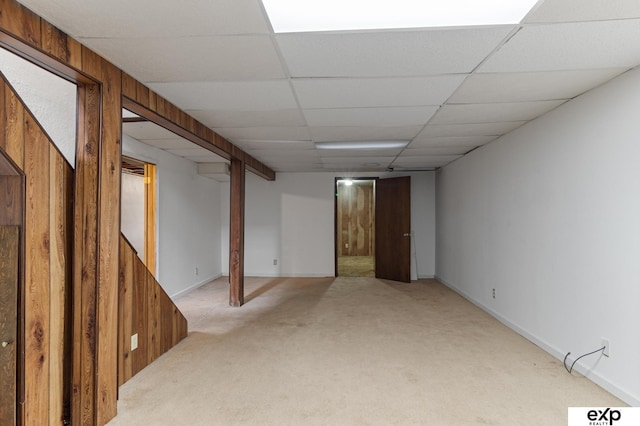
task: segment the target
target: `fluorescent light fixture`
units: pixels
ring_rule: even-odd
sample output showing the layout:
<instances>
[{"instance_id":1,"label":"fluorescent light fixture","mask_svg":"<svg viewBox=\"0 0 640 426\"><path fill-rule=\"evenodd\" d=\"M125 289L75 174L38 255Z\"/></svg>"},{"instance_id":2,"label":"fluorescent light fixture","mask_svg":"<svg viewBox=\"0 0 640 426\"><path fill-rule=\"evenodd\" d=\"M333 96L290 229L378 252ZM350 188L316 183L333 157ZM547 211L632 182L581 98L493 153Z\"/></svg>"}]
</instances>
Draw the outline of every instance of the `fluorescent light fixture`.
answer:
<instances>
[{"instance_id":1,"label":"fluorescent light fixture","mask_svg":"<svg viewBox=\"0 0 640 426\"><path fill-rule=\"evenodd\" d=\"M512 24L519 23L536 4L538 0L397 0L390 1L350 0L262 0L275 33L294 32L377 29L485 25Z\"/></svg>"},{"instance_id":2,"label":"fluorescent light fixture","mask_svg":"<svg viewBox=\"0 0 640 426\"><path fill-rule=\"evenodd\" d=\"M343 142L316 142L315 145L316 149L345 150L359 150L390 149L395 149L404 148L410 141L398 140L400 141L365 141Z\"/></svg>"}]
</instances>

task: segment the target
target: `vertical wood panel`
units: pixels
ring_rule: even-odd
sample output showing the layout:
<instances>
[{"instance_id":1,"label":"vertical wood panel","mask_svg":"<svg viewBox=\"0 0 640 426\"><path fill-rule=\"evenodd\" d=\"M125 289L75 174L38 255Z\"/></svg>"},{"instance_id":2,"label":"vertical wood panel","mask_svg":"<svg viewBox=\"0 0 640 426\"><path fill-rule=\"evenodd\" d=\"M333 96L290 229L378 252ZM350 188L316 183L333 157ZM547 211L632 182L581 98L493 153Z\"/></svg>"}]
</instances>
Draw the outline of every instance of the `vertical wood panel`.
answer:
<instances>
[{"instance_id":1,"label":"vertical wood panel","mask_svg":"<svg viewBox=\"0 0 640 426\"><path fill-rule=\"evenodd\" d=\"M13 91L5 89L5 105L6 117L4 146L3 147L8 156L12 159L17 166L24 170L24 111L18 98Z\"/></svg>"},{"instance_id":2,"label":"vertical wood panel","mask_svg":"<svg viewBox=\"0 0 640 426\"><path fill-rule=\"evenodd\" d=\"M13 0L0 0L0 26L6 29L9 33L31 45L37 47L41 46L40 18L36 15L15 1Z\"/></svg>"},{"instance_id":3,"label":"vertical wood panel","mask_svg":"<svg viewBox=\"0 0 640 426\"><path fill-rule=\"evenodd\" d=\"M137 333L139 345L137 350L132 351L133 361L133 374L135 374L149 364L147 347L149 339L147 321L148 316L147 289L147 284L145 271L142 263L136 254L134 261L134 300L133 298L135 320L133 334Z\"/></svg>"},{"instance_id":4,"label":"vertical wood panel","mask_svg":"<svg viewBox=\"0 0 640 426\"><path fill-rule=\"evenodd\" d=\"M16 424L17 417L16 408L17 397L16 378L16 356L18 329L17 309L18 305L19 253L19 226L0 226L0 342L8 342L7 347L0 346L0 388L2 392L0 396L0 425L11 425Z\"/></svg>"},{"instance_id":5,"label":"vertical wood panel","mask_svg":"<svg viewBox=\"0 0 640 426\"><path fill-rule=\"evenodd\" d=\"M148 363L154 362L158 355L158 334L157 336L158 328L158 309L159 305L157 288L154 284L153 279L149 274L145 274L147 291L148 292L147 303L147 317L148 343L146 346Z\"/></svg>"},{"instance_id":6,"label":"vertical wood panel","mask_svg":"<svg viewBox=\"0 0 640 426\"><path fill-rule=\"evenodd\" d=\"M97 306L98 332L96 346L97 353L96 378L97 406L97 424L105 424L117 414L117 365L118 361L117 342L118 331L117 320L120 231L121 130L121 72L111 64L101 59L100 67L102 82L102 142L100 146L99 201L98 243L99 247L98 269L99 273Z\"/></svg>"},{"instance_id":7,"label":"vertical wood panel","mask_svg":"<svg viewBox=\"0 0 640 426\"><path fill-rule=\"evenodd\" d=\"M50 306L49 281L50 277L49 184L49 143L32 117L25 117L25 129L28 142L25 147L26 200L25 253L29 261L26 265L25 274L25 398L29 405L26 412L25 425L41 425L49 423L49 385L50 340L49 336L50 324L49 310Z\"/></svg>"},{"instance_id":8,"label":"vertical wood panel","mask_svg":"<svg viewBox=\"0 0 640 426\"><path fill-rule=\"evenodd\" d=\"M22 178L19 176L0 176L0 225L22 225Z\"/></svg>"},{"instance_id":9,"label":"vertical wood panel","mask_svg":"<svg viewBox=\"0 0 640 426\"><path fill-rule=\"evenodd\" d=\"M74 193L75 204L74 211L74 266L73 297L74 317L73 326L75 341L73 353L72 425L94 425L95 403L94 399L95 383L96 314L95 310L97 274L97 215L98 163L100 119L100 96L99 87L95 85L87 85L78 88L78 141L76 155L76 175ZM87 55L83 55L83 63Z\"/></svg>"},{"instance_id":10,"label":"vertical wood panel","mask_svg":"<svg viewBox=\"0 0 640 426\"><path fill-rule=\"evenodd\" d=\"M44 51L56 58L62 62L79 69L81 68L81 55L82 49L80 44L75 40L71 38L66 34L46 21L42 20L41 24L42 42L42 47Z\"/></svg>"},{"instance_id":11,"label":"vertical wood panel","mask_svg":"<svg viewBox=\"0 0 640 426\"><path fill-rule=\"evenodd\" d=\"M127 250L127 245L125 239L121 237L120 256L120 263L119 310L119 351L120 355L119 362L119 385L123 384L132 374L131 370L130 337L132 334L132 327L133 301L132 297L133 277L133 257L135 254L131 251Z\"/></svg>"},{"instance_id":12,"label":"vertical wood panel","mask_svg":"<svg viewBox=\"0 0 640 426\"><path fill-rule=\"evenodd\" d=\"M121 235L120 252L120 263L119 338L119 385L124 383L152 362L187 336L187 321L151 273L140 260L135 251L125 238ZM130 350L130 335L138 333L138 349Z\"/></svg>"},{"instance_id":13,"label":"vertical wood panel","mask_svg":"<svg viewBox=\"0 0 640 426\"><path fill-rule=\"evenodd\" d=\"M122 86L122 95L127 97L133 100L137 100L136 94L137 86L136 81L133 77L126 73L122 72L121 82Z\"/></svg>"},{"instance_id":14,"label":"vertical wood panel","mask_svg":"<svg viewBox=\"0 0 640 426\"><path fill-rule=\"evenodd\" d=\"M59 425L64 420L65 392L54 392L55 389L62 391L65 387L64 367L65 359L65 305L67 286L66 247L65 195L65 162L61 155L55 150L51 150L50 161L50 212L49 216L50 226L50 340L50 395L50 425Z\"/></svg>"}]
</instances>

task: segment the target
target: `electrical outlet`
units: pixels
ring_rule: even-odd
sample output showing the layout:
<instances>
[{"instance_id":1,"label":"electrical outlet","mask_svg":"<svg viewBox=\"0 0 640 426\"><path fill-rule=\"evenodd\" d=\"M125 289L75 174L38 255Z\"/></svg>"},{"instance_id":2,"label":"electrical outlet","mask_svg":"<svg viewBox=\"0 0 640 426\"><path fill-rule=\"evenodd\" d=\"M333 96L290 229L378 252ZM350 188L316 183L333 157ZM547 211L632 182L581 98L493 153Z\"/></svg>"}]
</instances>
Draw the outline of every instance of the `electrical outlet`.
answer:
<instances>
[{"instance_id":1,"label":"electrical outlet","mask_svg":"<svg viewBox=\"0 0 640 426\"><path fill-rule=\"evenodd\" d=\"M277 259L273 259L273 264L274 266L277 265Z\"/></svg>"},{"instance_id":2,"label":"electrical outlet","mask_svg":"<svg viewBox=\"0 0 640 426\"><path fill-rule=\"evenodd\" d=\"M601 338L601 346L605 347L604 348L603 352L602 352L604 356L610 357L610 344L609 340L605 338Z\"/></svg>"},{"instance_id":3,"label":"electrical outlet","mask_svg":"<svg viewBox=\"0 0 640 426\"><path fill-rule=\"evenodd\" d=\"M138 335L137 333L131 336L131 345L130 350L134 350L137 349L138 345Z\"/></svg>"},{"instance_id":4,"label":"electrical outlet","mask_svg":"<svg viewBox=\"0 0 640 426\"><path fill-rule=\"evenodd\" d=\"M347 243L345 243L345 248L349 248L349 244Z\"/></svg>"},{"instance_id":5,"label":"electrical outlet","mask_svg":"<svg viewBox=\"0 0 640 426\"><path fill-rule=\"evenodd\" d=\"M496 291L494 287L492 290L492 298L495 299L496 297Z\"/></svg>"}]
</instances>

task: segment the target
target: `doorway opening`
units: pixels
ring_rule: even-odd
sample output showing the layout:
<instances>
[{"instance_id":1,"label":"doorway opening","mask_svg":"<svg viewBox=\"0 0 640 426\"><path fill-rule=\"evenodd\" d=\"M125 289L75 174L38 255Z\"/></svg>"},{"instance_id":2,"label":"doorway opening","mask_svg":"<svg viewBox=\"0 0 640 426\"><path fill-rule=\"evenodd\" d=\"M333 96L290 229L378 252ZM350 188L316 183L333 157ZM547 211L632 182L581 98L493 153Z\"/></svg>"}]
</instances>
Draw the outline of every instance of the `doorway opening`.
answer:
<instances>
[{"instance_id":1,"label":"doorway opening","mask_svg":"<svg viewBox=\"0 0 640 426\"><path fill-rule=\"evenodd\" d=\"M336 276L351 277L375 277L375 192L376 178L336 178L335 184L336 198L335 207L336 223L335 241L336 251Z\"/></svg>"},{"instance_id":2,"label":"doorway opening","mask_svg":"<svg viewBox=\"0 0 640 426\"><path fill-rule=\"evenodd\" d=\"M137 252L140 258L148 269L156 277L156 245L155 241L156 229L156 165L127 156L122 156L121 229L123 233Z\"/></svg>"}]
</instances>

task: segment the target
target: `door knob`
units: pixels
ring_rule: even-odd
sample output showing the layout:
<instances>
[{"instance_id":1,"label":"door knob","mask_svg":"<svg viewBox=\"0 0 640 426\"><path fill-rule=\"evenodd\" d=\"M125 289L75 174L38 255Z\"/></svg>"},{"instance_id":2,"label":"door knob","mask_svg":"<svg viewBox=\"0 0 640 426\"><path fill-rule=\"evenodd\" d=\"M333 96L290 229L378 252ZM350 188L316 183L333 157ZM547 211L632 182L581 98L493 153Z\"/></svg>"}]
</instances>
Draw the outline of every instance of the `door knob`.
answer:
<instances>
[{"instance_id":1,"label":"door knob","mask_svg":"<svg viewBox=\"0 0 640 426\"><path fill-rule=\"evenodd\" d=\"M404 237L408 237L412 235L409 233L404 233L403 235Z\"/></svg>"},{"instance_id":2,"label":"door knob","mask_svg":"<svg viewBox=\"0 0 640 426\"><path fill-rule=\"evenodd\" d=\"M3 348L5 348L11 344L13 342L9 341L3 341L1 344Z\"/></svg>"}]
</instances>

